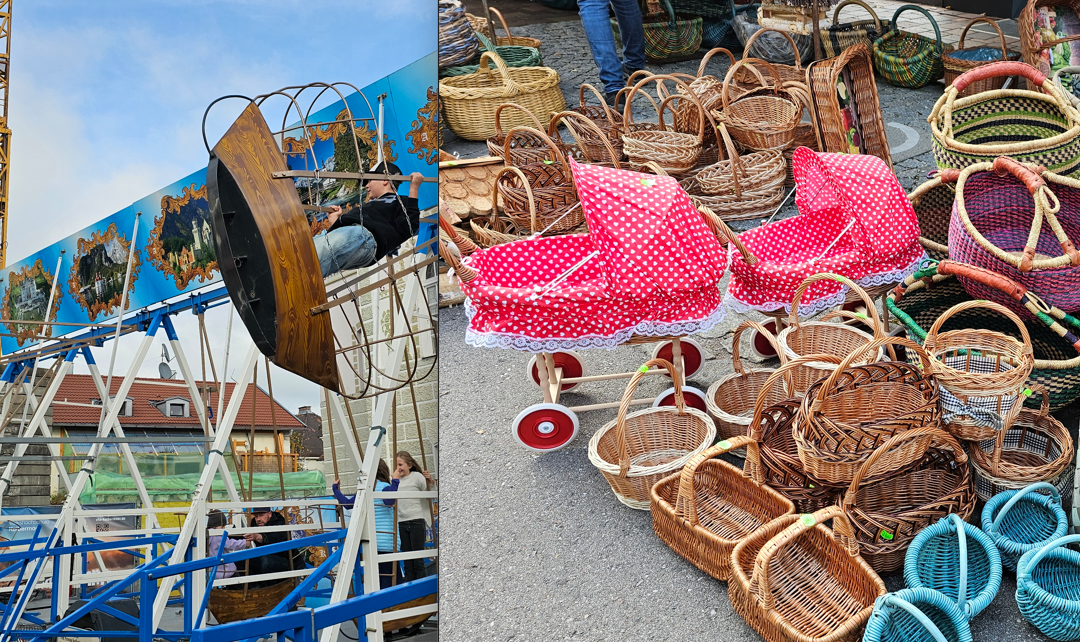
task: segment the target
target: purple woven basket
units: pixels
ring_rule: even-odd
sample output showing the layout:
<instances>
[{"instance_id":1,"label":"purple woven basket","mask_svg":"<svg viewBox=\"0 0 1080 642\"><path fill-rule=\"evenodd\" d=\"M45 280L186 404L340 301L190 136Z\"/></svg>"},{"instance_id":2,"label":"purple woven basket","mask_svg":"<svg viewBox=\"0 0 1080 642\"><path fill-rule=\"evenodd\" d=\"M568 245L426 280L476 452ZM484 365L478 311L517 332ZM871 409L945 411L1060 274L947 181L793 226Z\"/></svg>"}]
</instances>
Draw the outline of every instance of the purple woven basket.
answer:
<instances>
[{"instance_id":1,"label":"purple woven basket","mask_svg":"<svg viewBox=\"0 0 1080 642\"><path fill-rule=\"evenodd\" d=\"M1024 182L1011 174L1000 175L993 171L980 171L961 178L963 203L958 196L952 210L948 238L949 258L955 261L979 266L1006 276L1030 290L1036 291L1046 303L1071 313L1080 310L1080 266L1069 264L1059 267L1037 268L1024 272L994 255L971 235L963 223L958 208L962 205L975 228L992 244L1003 251L1020 255L1025 249L1035 213L1035 202ZM1060 203L1060 209L1056 216L1066 237L1080 241L1080 190L1047 179L1045 183ZM1003 291L970 279L958 277L964 288L972 297L999 302L1023 317L1031 318L1031 313ZM1035 259L1059 257L1065 253L1061 242L1044 219L1036 247ZM1044 171L1043 178L1054 175Z\"/></svg>"}]
</instances>

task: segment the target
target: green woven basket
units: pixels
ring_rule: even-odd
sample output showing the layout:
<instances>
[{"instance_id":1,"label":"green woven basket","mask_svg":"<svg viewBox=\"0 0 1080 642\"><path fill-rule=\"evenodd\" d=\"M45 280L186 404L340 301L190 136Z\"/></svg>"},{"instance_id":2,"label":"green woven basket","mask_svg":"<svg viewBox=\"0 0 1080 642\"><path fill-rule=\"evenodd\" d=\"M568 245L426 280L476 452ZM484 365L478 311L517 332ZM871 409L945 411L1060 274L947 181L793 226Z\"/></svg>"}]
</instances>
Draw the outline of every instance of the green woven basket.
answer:
<instances>
[{"instance_id":1,"label":"green woven basket","mask_svg":"<svg viewBox=\"0 0 1080 642\"><path fill-rule=\"evenodd\" d=\"M1036 362L1027 384L1042 384L1049 392L1051 409L1056 410L1080 398L1080 357L1078 353L1080 320L1047 305L1035 295L1003 276L974 266L944 260L939 262L932 261L909 277L888 296L886 306L905 328L910 339L922 345L928 330L940 315L956 304L972 300L956 278L958 274L1002 289L1007 292L1029 312L1024 319L1033 347ZM974 308L959 313L947 320L942 331L970 328L990 330L1019 337L1018 328L1004 317L982 308ZM1033 396L1026 403L1034 408L1040 404ZM908 360L917 359L915 355L908 355Z\"/></svg>"},{"instance_id":2,"label":"green woven basket","mask_svg":"<svg viewBox=\"0 0 1080 642\"><path fill-rule=\"evenodd\" d=\"M873 58L875 70L891 84L901 87L912 88L920 88L944 76L944 68L942 54L944 50L938 25L931 14L921 7L914 5L904 5L894 13L891 23L895 27L873 42ZM920 12L928 19L933 27L936 37L932 39L896 28L898 18L902 12L911 10Z\"/></svg>"},{"instance_id":3,"label":"green woven basket","mask_svg":"<svg viewBox=\"0 0 1080 642\"><path fill-rule=\"evenodd\" d=\"M700 48L703 35L703 21L701 17L676 16L669 0L662 0L666 12L643 15L643 22L646 58L656 63L692 55ZM614 18L610 20L618 49L623 48L617 22Z\"/></svg>"},{"instance_id":4,"label":"green woven basket","mask_svg":"<svg viewBox=\"0 0 1080 642\"><path fill-rule=\"evenodd\" d=\"M536 48L512 45L496 46L487 38L479 33L475 33L481 44L474 61L478 62L480 54L484 51L493 51L501 57L508 67L516 68L521 67L532 67L543 66L540 52ZM439 77L445 77L460 76L475 73L479 70L479 64L468 64L470 65L455 66L442 69L439 73Z\"/></svg>"}]
</instances>

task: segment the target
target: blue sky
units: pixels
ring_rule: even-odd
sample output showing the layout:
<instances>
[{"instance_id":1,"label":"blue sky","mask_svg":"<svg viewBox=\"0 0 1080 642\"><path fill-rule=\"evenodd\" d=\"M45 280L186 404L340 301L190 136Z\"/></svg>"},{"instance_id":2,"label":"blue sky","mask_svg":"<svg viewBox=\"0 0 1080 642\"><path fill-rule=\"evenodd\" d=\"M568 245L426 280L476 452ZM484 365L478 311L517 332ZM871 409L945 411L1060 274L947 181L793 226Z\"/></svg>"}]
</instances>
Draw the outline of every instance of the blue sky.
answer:
<instances>
[{"instance_id":1,"label":"blue sky","mask_svg":"<svg viewBox=\"0 0 1080 642\"><path fill-rule=\"evenodd\" d=\"M108 0L89 3L70 0L25 0L15 3L12 24L9 111L12 144L8 260L9 264L106 216L204 166L208 162L201 135L202 114L210 101L224 94L253 95L300 83L346 81L361 87L435 50L437 35L437 0ZM282 375L291 385L275 383L275 393L293 409L302 404L318 405L318 391ZM212 112L207 128L211 146L243 106L237 101ZM187 335L189 360L198 361L198 344L191 315L180 315L178 331ZM120 373L134 351L134 340L124 339L117 361ZM245 338L233 340L232 361L239 361L248 345ZM149 357L139 373L155 377L157 359ZM224 329L224 313L207 314L207 323ZM108 364L108 353L98 348L98 361ZM245 334L237 318L233 334ZM267 119L282 118L270 108Z\"/></svg>"}]
</instances>

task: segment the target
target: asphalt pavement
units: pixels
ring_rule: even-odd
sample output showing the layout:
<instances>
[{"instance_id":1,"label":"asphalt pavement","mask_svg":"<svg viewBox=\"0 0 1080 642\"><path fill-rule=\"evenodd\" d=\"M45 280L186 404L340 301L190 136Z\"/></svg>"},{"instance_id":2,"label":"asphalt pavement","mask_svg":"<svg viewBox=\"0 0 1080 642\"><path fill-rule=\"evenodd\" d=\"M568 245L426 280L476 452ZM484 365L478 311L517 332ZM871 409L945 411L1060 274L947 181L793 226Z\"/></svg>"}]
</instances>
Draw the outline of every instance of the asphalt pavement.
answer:
<instances>
[{"instance_id":1,"label":"asphalt pavement","mask_svg":"<svg viewBox=\"0 0 1080 642\"><path fill-rule=\"evenodd\" d=\"M539 455L519 447L510 429L518 412L542 400L538 387L525 375L529 354L499 349L479 349L465 345L466 314L459 306L442 310L440 317L440 417L442 553L440 629L444 640L681 640L696 639L745 641L761 639L731 608L725 584L710 578L670 550L653 532L649 512L630 509L617 501L603 477L587 460L590 435L615 418L614 410L581 412L578 439L560 451ZM914 189L933 168L927 116L943 87L939 84L919 90L898 89L879 81L879 92L898 178L906 190ZM514 33L541 38L545 63L559 70L569 105L577 103L577 87L583 82L598 83L586 40L577 21L523 26ZM1015 576L1007 570L997 599L971 624L975 641L1047 639L1022 619L1014 602ZM715 329L694 337L711 357L690 383L702 390L731 370L731 332L743 319L733 313ZM590 374L630 372L649 358L651 346L622 346L617 349L582 352ZM566 405L618 401L626 380L587 383L562 398ZM462 142L449 134L443 147L464 157L483 155L483 143ZM653 72L696 72L697 61L649 67ZM639 396L652 395L667 386L659 377L649 377L640 385ZM902 576L885 577L889 590L903 588Z\"/></svg>"}]
</instances>

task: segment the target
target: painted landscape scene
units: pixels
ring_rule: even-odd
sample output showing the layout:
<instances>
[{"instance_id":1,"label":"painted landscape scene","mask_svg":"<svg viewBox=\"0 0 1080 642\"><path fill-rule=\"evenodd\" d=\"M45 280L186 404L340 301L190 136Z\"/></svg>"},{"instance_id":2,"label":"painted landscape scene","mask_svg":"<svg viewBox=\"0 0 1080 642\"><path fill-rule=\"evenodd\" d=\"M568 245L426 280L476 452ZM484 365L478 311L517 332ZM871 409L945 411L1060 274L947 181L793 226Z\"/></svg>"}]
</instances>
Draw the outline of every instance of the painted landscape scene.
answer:
<instances>
[{"instance_id":1,"label":"painted landscape scene","mask_svg":"<svg viewBox=\"0 0 1080 642\"><path fill-rule=\"evenodd\" d=\"M155 219L155 226L150 235L148 254L155 268L172 277L178 290L184 290L191 281L197 279L201 282L212 280L217 266L216 255L205 186L192 185L183 189L181 198L166 196L162 198L161 212Z\"/></svg>"},{"instance_id":2,"label":"painted landscape scene","mask_svg":"<svg viewBox=\"0 0 1080 642\"><path fill-rule=\"evenodd\" d=\"M110 315L117 311L121 301L126 274L128 251L131 243L117 232L116 225L112 223L104 234L94 233L90 239L78 239L78 250L68 283L72 295L87 312L90 320L95 320L100 313ZM134 286L140 261L137 249L134 256L132 277L129 289Z\"/></svg>"}]
</instances>

